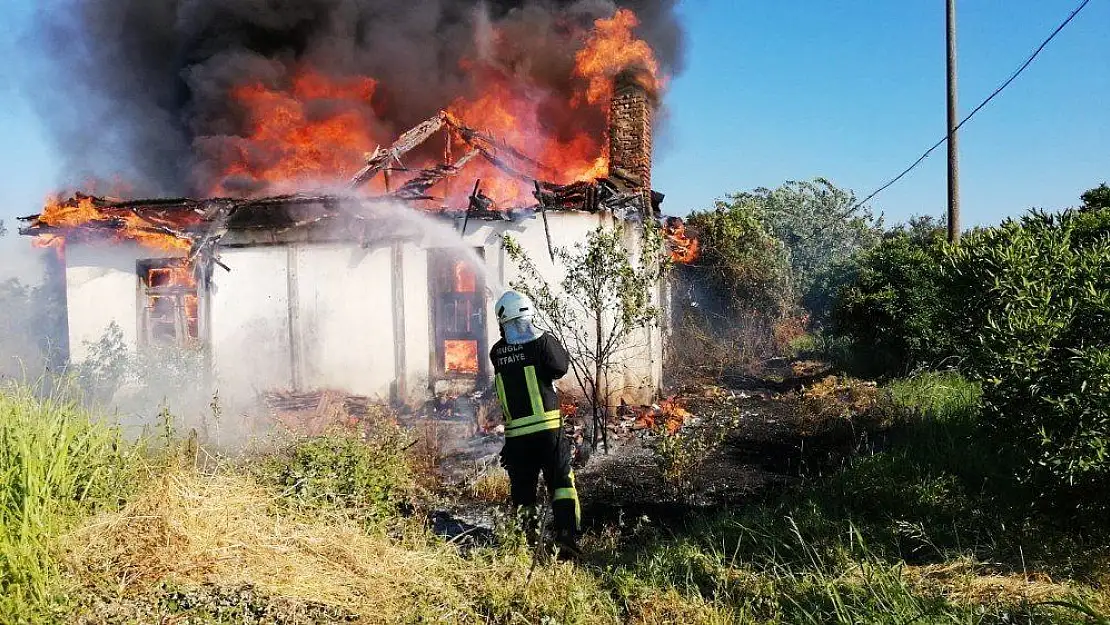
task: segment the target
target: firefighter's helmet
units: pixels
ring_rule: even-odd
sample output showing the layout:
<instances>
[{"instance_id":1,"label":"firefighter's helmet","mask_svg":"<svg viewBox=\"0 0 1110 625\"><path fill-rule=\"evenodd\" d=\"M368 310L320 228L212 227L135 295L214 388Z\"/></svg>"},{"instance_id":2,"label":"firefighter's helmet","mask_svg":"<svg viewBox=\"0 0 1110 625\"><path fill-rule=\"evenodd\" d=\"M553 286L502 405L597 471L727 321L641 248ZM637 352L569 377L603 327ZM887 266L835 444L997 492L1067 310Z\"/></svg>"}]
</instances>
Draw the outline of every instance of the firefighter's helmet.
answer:
<instances>
[{"instance_id":1,"label":"firefighter's helmet","mask_svg":"<svg viewBox=\"0 0 1110 625\"><path fill-rule=\"evenodd\" d=\"M510 290L503 294L497 302L495 309L499 323L503 325L513 320L523 318L532 318L535 312L533 303L527 296L516 291Z\"/></svg>"}]
</instances>

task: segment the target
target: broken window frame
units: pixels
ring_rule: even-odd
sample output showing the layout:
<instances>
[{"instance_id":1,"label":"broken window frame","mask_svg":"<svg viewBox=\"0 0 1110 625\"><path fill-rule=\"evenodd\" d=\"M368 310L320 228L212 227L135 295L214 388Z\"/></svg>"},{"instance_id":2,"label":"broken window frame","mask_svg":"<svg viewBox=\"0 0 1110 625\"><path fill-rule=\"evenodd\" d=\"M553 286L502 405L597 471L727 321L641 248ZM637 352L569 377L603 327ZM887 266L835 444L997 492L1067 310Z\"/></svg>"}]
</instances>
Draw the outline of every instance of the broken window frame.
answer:
<instances>
[{"instance_id":1,"label":"broken window frame","mask_svg":"<svg viewBox=\"0 0 1110 625\"><path fill-rule=\"evenodd\" d=\"M173 346L184 348L199 348L207 344L207 294L197 284L187 285L152 286L150 280L151 270L179 268L184 265L184 259L177 257L140 259L136 262L137 286L137 307L139 343L143 348ZM152 317L152 306L154 298L171 298L173 302L173 336L155 335L156 325ZM186 302L189 296L196 298L196 333L191 332Z\"/></svg>"},{"instance_id":2,"label":"broken window frame","mask_svg":"<svg viewBox=\"0 0 1110 625\"><path fill-rule=\"evenodd\" d=\"M467 260L464 254L457 250L446 248L430 248L428 252L429 294L432 346L432 377L436 380L487 380L490 376L490 365L488 357L489 345L487 322L488 301L483 271L474 271L475 287L473 293L459 293L453 290L453 269L458 262ZM478 372L472 373L446 370L446 342L452 340L477 340L477 356ZM471 330L467 332L450 332L444 325L448 303L453 299L457 301L469 299L471 303ZM477 246L474 250L480 259L484 260L484 249Z\"/></svg>"}]
</instances>

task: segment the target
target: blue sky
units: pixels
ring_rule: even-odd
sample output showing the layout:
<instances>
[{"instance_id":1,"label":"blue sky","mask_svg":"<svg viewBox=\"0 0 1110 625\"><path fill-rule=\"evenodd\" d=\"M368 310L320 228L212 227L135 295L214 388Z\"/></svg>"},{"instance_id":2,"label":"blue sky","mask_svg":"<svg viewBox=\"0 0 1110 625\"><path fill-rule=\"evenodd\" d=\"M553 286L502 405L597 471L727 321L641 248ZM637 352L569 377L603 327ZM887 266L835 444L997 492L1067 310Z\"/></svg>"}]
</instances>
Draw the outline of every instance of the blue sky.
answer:
<instances>
[{"instance_id":1,"label":"blue sky","mask_svg":"<svg viewBox=\"0 0 1110 625\"><path fill-rule=\"evenodd\" d=\"M944 3L940 0L747 1L687 0L681 8L689 39L686 71L673 80L668 98L669 120L659 139L654 185L668 196L666 208L672 215L707 206L727 192L822 176L863 196L901 170L944 133ZM964 225L990 224L1034 206L1056 208L1077 204L1080 192L1110 178L1110 52L1105 43L1106 24L1110 24L1110 0L1094 0L1024 75L967 126L961 136ZM960 0L961 110L966 113L1006 77L1074 7L1077 0ZM27 60L17 38L0 39L0 52L7 61L0 68L0 213L11 230L13 216L33 212L63 176L30 102L21 93L15 75ZM872 204L896 222L916 213L943 214L945 204L944 153L942 149ZM26 32L31 0L5 0L0 7L0 31ZM0 250L12 248L16 237L0 238Z\"/></svg>"},{"instance_id":2,"label":"blue sky","mask_svg":"<svg viewBox=\"0 0 1110 625\"><path fill-rule=\"evenodd\" d=\"M943 0L839 0L835 2L687 0L681 9L689 34L687 71L674 81L668 101L671 117L666 143L659 152L653 186L668 194L667 211L677 214L708 206L722 193L822 175L864 197L906 167L945 133L945 13ZM963 219L966 225L991 224L1032 207L1060 208L1077 204L1080 192L1110 179L1110 52L1105 38L1110 19L1110 0L1093 0L1023 75L964 127L960 137ZM992 92L1078 4L1078 0L959 0L960 93L961 116ZM913 214L943 214L946 204L945 150L940 149L909 176L871 203L897 222Z\"/></svg>"}]
</instances>

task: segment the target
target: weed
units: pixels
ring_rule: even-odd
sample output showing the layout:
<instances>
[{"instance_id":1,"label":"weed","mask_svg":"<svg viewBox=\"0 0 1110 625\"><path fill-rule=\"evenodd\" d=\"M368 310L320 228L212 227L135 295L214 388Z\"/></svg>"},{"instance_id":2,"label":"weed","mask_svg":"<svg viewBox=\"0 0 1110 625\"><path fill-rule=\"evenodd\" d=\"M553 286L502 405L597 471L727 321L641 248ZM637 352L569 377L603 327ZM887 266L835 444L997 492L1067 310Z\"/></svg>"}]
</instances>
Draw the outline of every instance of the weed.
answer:
<instances>
[{"instance_id":1,"label":"weed","mask_svg":"<svg viewBox=\"0 0 1110 625\"><path fill-rule=\"evenodd\" d=\"M659 419L649 432L652 438L649 443L653 456L665 483L676 498L686 497L692 491L689 487L703 464L720 446L739 423L741 414L733 405L719 404L697 417L691 417L686 424L675 430L667 419ZM673 408L684 412L683 408Z\"/></svg>"},{"instance_id":2,"label":"weed","mask_svg":"<svg viewBox=\"0 0 1110 625\"><path fill-rule=\"evenodd\" d=\"M395 516L399 505L406 500L412 489L413 477L404 455L404 438L398 428L389 428L382 423L370 440L364 442L353 436L333 435L296 441L280 452L263 460L254 470L260 482L276 489L284 502L298 510L317 510L340 509L352 512L368 524Z\"/></svg>"},{"instance_id":3,"label":"weed","mask_svg":"<svg viewBox=\"0 0 1110 625\"><path fill-rule=\"evenodd\" d=\"M488 470L468 485L468 495L479 501L498 504L508 501L510 496L510 483L508 473L502 469L498 468Z\"/></svg>"},{"instance_id":4,"label":"weed","mask_svg":"<svg viewBox=\"0 0 1110 625\"><path fill-rule=\"evenodd\" d=\"M59 573L52 542L80 515L100 509L115 509L127 493L138 467L136 450L122 440L117 430L101 424L74 404L50 399L36 399L26 387L10 386L0 389L0 615L8 615L15 619L42 608L52 599Z\"/></svg>"}]
</instances>

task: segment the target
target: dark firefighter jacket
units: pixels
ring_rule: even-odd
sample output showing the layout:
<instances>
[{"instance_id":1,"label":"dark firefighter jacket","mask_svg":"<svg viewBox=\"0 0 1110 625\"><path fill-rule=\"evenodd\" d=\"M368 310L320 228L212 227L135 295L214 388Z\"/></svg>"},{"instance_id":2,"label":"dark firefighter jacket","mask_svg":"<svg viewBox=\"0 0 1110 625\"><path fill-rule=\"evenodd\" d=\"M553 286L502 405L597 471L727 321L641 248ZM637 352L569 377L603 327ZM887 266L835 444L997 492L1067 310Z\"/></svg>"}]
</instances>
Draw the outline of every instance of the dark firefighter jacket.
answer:
<instances>
[{"instance_id":1,"label":"dark firefighter jacket","mask_svg":"<svg viewBox=\"0 0 1110 625\"><path fill-rule=\"evenodd\" d=\"M495 344L490 353L495 372L495 384L505 419L506 437L510 438L559 428L561 423L560 409L553 381L563 377L569 369L569 356L558 340L547 333L539 338L527 343L515 345L508 344L504 339Z\"/></svg>"}]
</instances>

